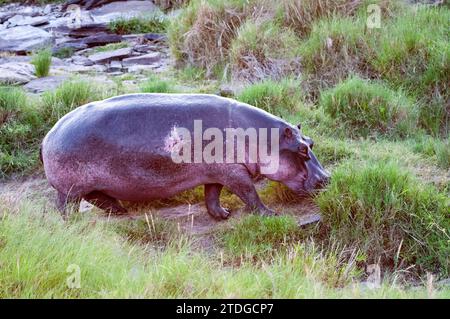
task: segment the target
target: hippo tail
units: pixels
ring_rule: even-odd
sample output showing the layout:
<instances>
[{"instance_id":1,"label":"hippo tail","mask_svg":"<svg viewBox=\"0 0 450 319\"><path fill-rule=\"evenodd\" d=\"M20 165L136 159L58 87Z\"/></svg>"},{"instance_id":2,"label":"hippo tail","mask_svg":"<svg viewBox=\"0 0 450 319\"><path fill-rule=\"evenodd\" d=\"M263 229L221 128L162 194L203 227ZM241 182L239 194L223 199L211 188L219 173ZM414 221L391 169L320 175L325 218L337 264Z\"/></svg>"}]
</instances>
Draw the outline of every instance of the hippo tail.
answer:
<instances>
[{"instance_id":1,"label":"hippo tail","mask_svg":"<svg viewBox=\"0 0 450 319\"><path fill-rule=\"evenodd\" d=\"M41 142L39 149L39 158L41 163L43 164L42 148L42 143Z\"/></svg>"}]
</instances>

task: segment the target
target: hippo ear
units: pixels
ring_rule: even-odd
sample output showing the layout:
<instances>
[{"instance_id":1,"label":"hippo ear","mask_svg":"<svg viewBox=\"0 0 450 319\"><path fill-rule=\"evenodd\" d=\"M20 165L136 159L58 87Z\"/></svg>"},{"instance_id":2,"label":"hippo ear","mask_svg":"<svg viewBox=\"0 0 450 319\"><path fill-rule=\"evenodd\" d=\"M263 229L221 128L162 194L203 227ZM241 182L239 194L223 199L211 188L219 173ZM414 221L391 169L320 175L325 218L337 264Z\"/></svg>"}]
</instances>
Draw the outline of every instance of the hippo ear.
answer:
<instances>
[{"instance_id":1,"label":"hippo ear","mask_svg":"<svg viewBox=\"0 0 450 319\"><path fill-rule=\"evenodd\" d=\"M301 130L301 124L300 122L297 126L298 129Z\"/></svg>"},{"instance_id":2,"label":"hippo ear","mask_svg":"<svg viewBox=\"0 0 450 319\"><path fill-rule=\"evenodd\" d=\"M288 127L287 126L284 130L284 134L283 134L287 139L291 139L293 135L292 129Z\"/></svg>"}]
</instances>

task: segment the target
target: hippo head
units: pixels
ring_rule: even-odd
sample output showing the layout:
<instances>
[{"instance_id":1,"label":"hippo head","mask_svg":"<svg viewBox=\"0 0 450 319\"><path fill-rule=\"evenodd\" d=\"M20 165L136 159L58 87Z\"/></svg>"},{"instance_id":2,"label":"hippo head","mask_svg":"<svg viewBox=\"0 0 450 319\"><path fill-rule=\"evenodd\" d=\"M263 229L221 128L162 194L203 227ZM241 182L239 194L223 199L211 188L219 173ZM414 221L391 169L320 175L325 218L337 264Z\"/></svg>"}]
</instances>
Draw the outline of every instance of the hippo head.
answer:
<instances>
[{"instance_id":1,"label":"hippo head","mask_svg":"<svg viewBox=\"0 0 450 319\"><path fill-rule=\"evenodd\" d=\"M278 172L266 175L268 178L282 183L299 195L304 196L309 195L322 188L327 184L330 178L330 174L322 166L312 151L314 144L312 139L301 134L300 127L300 123L297 127L291 126L287 126L281 130L279 153L280 155Z\"/></svg>"}]
</instances>

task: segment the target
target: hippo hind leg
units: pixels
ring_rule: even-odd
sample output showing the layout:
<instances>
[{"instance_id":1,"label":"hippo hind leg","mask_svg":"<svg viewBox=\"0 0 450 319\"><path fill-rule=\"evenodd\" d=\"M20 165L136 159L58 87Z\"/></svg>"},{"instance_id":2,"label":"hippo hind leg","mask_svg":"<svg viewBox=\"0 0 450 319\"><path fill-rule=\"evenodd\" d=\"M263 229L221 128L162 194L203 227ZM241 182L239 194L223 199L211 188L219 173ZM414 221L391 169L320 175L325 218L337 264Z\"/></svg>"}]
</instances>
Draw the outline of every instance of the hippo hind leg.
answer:
<instances>
[{"instance_id":1,"label":"hippo hind leg","mask_svg":"<svg viewBox=\"0 0 450 319\"><path fill-rule=\"evenodd\" d=\"M127 210L121 206L118 200L103 193L99 191L94 191L82 196L85 200L99 208L106 211L106 212L119 215L123 214L127 214Z\"/></svg>"},{"instance_id":2,"label":"hippo hind leg","mask_svg":"<svg viewBox=\"0 0 450 319\"><path fill-rule=\"evenodd\" d=\"M224 219L229 218L230 212L224 208L220 206L220 195L223 185L219 184L205 184L205 199L206 205L208 212L213 218L218 219Z\"/></svg>"}]
</instances>

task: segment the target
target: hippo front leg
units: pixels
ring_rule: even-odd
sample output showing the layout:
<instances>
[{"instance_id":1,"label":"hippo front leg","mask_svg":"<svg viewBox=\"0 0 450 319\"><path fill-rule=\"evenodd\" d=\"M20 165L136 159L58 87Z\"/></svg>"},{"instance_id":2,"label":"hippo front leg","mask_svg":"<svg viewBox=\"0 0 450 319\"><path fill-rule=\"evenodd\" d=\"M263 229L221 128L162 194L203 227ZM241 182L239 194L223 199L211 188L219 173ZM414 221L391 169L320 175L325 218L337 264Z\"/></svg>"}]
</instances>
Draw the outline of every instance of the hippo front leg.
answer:
<instances>
[{"instance_id":1,"label":"hippo front leg","mask_svg":"<svg viewBox=\"0 0 450 319\"><path fill-rule=\"evenodd\" d=\"M219 184L205 184L205 199L206 205L208 212L213 218L218 219L227 219L231 213L226 209L220 206L220 195L223 185Z\"/></svg>"},{"instance_id":2,"label":"hippo front leg","mask_svg":"<svg viewBox=\"0 0 450 319\"><path fill-rule=\"evenodd\" d=\"M246 205L246 210L251 211L258 211L260 215L269 216L276 215L276 213L264 205L261 200L256 190L251 177L246 167L237 164L236 168L231 169L231 174L229 171L227 178L223 181L223 185L225 185L228 189L239 197Z\"/></svg>"}]
</instances>

